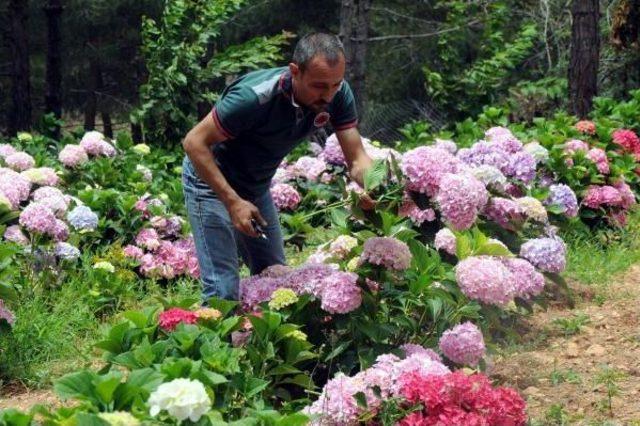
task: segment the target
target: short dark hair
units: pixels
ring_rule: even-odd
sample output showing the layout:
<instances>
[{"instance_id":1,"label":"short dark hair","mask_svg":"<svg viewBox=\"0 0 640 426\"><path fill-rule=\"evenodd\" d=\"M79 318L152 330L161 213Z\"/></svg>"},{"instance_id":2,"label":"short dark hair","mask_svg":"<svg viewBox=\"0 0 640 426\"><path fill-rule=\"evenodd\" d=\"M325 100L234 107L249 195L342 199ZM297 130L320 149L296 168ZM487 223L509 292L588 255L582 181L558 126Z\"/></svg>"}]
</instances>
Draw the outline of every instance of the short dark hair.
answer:
<instances>
[{"instance_id":1,"label":"short dark hair","mask_svg":"<svg viewBox=\"0 0 640 426\"><path fill-rule=\"evenodd\" d=\"M336 65L344 55L344 48L342 43L338 37L332 34L322 33L317 32L304 35L297 43L293 55L293 62L297 64L302 72L307 65L315 56L319 55L323 56L332 67Z\"/></svg>"}]
</instances>

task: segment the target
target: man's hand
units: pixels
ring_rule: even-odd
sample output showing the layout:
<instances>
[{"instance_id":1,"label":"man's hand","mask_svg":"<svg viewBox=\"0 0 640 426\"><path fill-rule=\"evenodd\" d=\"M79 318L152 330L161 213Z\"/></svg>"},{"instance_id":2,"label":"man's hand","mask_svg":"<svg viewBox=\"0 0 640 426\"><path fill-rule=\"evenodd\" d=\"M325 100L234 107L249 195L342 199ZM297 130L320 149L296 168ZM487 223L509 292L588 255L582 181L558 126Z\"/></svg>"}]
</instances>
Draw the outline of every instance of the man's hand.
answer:
<instances>
[{"instance_id":1,"label":"man's hand","mask_svg":"<svg viewBox=\"0 0 640 426\"><path fill-rule=\"evenodd\" d=\"M260 235L258 233L254 228L251 222L254 218L261 227L266 227L267 223L261 215L257 207L252 203L241 198L238 198L228 204L227 207L231 220L235 228L246 235L256 238Z\"/></svg>"},{"instance_id":2,"label":"man's hand","mask_svg":"<svg viewBox=\"0 0 640 426\"><path fill-rule=\"evenodd\" d=\"M358 204L361 209L367 211L373 210L374 209L376 205L376 201L371 198L366 192L362 192L364 193L359 194L359 200Z\"/></svg>"}]
</instances>

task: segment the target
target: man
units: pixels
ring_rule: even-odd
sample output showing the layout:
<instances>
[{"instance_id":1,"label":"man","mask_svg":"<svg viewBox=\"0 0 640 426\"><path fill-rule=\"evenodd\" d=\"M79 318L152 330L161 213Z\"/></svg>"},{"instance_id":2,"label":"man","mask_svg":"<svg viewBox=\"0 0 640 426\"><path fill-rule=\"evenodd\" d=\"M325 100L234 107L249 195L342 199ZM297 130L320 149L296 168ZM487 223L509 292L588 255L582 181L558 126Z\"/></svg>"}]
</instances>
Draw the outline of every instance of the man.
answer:
<instances>
[{"instance_id":1,"label":"man","mask_svg":"<svg viewBox=\"0 0 640 426\"><path fill-rule=\"evenodd\" d=\"M343 48L338 38L330 34L316 33L303 37L296 46L292 63L285 67L255 71L242 76L226 88L210 114L188 132L183 142L186 155L183 165L183 182L186 205L194 237L201 274L204 302L213 296L238 300L238 251L254 275L273 264L285 264L284 247L277 213L269 191L271 179L283 158L315 129L330 122L336 131L352 179L362 185L364 172L373 162L364 150L358 130L354 98L348 84L344 81L345 59ZM257 227L262 227L265 236L261 237Z\"/></svg>"}]
</instances>

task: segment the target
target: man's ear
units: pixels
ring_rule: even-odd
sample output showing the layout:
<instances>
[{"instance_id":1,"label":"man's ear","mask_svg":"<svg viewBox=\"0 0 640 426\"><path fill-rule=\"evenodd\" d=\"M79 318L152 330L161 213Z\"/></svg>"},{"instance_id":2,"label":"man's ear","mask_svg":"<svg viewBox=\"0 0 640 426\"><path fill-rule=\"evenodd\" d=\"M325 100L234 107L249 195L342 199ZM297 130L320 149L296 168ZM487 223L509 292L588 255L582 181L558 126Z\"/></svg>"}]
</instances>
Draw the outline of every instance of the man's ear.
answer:
<instances>
[{"instance_id":1,"label":"man's ear","mask_svg":"<svg viewBox=\"0 0 640 426\"><path fill-rule=\"evenodd\" d=\"M300 69L297 64L293 63L289 63L289 69L291 73L292 76L297 76L301 73Z\"/></svg>"}]
</instances>

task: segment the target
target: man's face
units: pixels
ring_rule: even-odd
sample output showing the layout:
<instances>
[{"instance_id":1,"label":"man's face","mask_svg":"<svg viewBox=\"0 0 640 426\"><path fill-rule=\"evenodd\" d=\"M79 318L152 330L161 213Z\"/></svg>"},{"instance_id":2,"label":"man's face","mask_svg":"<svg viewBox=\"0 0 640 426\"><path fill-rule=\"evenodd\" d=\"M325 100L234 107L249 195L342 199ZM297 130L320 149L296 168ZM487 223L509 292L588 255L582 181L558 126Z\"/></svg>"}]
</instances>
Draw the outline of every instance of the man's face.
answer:
<instances>
[{"instance_id":1,"label":"man's face","mask_svg":"<svg viewBox=\"0 0 640 426\"><path fill-rule=\"evenodd\" d=\"M294 62L289 65L293 80L294 97L297 102L312 109L315 113L324 111L333 98L340 87L344 78L345 70L345 58L341 55L339 60L333 67L328 63L324 57L319 55L314 57L307 65L303 72Z\"/></svg>"}]
</instances>

